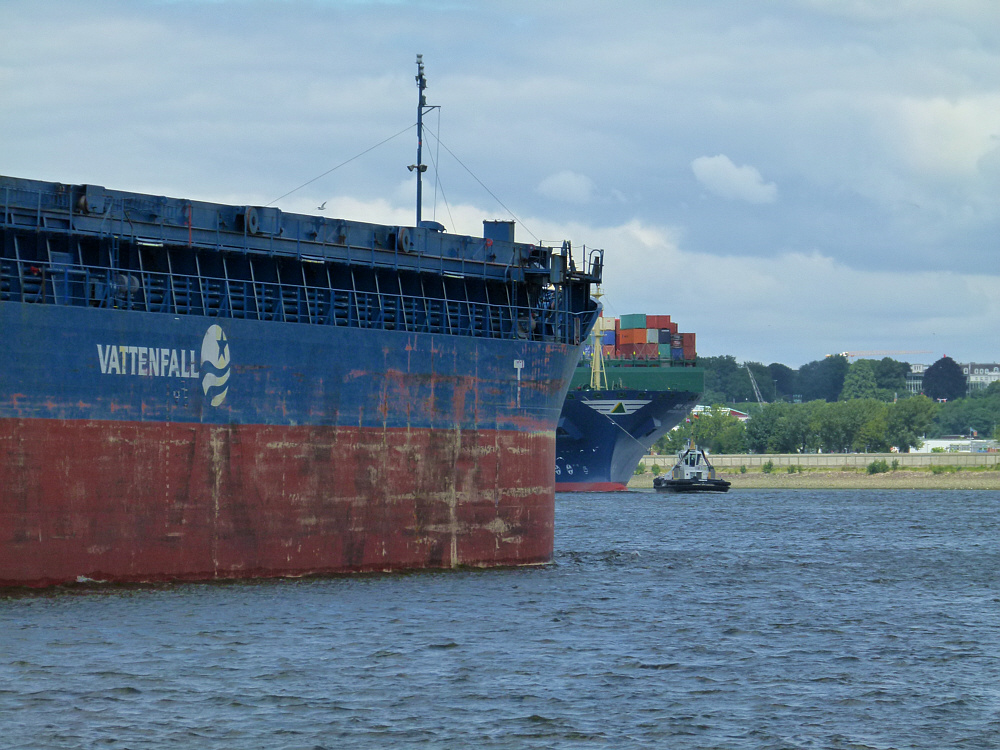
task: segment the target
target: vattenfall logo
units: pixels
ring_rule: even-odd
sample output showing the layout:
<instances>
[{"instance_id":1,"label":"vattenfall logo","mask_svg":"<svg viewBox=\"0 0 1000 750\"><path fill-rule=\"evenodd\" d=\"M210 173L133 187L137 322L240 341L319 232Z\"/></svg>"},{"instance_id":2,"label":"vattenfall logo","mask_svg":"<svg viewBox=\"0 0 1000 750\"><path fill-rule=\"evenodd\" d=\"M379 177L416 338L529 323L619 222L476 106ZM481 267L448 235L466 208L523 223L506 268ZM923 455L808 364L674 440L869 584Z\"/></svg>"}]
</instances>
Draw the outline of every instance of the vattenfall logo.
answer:
<instances>
[{"instance_id":1,"label":"vattenfall logo","mask_svg":"<svg viewBox=\"0 0 1000 750\"><path fill-rule=\"evenodd\" d=\"M101 373L107 375L134 375L152 377L200 379L203 391L211 406L220 406L224 401L228 391L228 381L230 373L230 354L228 341L220 325L212 325L207 330L202 341L200 356L200 367L194 349L168 348L110 344L97 346Z\"/></svg>"},{"instance_id":2,"label":"vattenfall logo","mask_svg":"<svg viewBox=\"0 0 1000 750\"><path fill-rule=\"evenodd\" d=\"M219 325L211 325L205 335L201 348L202 389L212 406L219 406L224 400L227 394L230 371L230 355L228 342L224 332Z\"/></svg>"}]
</instances>

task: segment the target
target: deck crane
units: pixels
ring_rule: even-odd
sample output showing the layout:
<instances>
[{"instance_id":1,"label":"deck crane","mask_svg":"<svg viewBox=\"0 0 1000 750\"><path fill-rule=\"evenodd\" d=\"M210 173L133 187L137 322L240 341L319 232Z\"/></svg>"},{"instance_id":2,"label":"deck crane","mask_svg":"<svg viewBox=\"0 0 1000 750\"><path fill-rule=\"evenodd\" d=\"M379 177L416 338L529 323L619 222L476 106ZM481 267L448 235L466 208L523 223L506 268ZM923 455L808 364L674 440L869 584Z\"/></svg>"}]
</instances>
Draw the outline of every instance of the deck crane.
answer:
<instances>
[{"instance_id":1,"label":"deck crane","mask_svg":"<svg viewBox=\"0 0 1000 750\"><path fill-rule=\"evenodd\" d=\"M601 326L601 318L599 318L592 331L591 379L590 386L592 390L604 390L608 388L607 379L603 361L602 335L604 331ZM599 306L602 293L598 285L592 294Z\"/></svg>"}]
</instances>

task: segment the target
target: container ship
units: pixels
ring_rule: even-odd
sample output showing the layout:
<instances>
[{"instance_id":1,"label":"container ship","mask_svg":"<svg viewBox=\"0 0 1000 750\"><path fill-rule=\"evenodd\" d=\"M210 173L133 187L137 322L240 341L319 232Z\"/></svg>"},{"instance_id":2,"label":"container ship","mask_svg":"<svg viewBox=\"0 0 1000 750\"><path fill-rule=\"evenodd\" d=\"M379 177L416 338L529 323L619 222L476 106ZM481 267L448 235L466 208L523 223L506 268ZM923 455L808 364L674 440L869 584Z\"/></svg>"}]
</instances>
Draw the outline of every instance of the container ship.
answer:
<instances>
[{"instance_id":1,"label":"container ship","mask_svg":"<svg viewBox=\"0 0 1000 750\"><path fill-rule=\"evenodd\" d=\"M632 314L614 318L600 318L593 332L593 339L575 371L559 419L556 443L556 491L623 491L641 458L657 440L686 418L704 390L704 370L698 367L694 333L679 333L677 324L667 315Z\"/></svg>"},{"instance_id":2,"label":"container ship","mask_svg":"<svg viewBox=\"0 0 1000 750\"><path fill-rule=\"evenodd\" d=\"M0 176L0 585L41 587L81 581L131 582L230 579L468 566L500 566L545 563L553 553L555 431L566 392L600 308L590 291L601 278L604 253L515 242L513 223L485 221L483 237L457 236L419 218L412 228L284 213L275 207L230 205ZM419 65L420 110L424 107L423 65Z\"/></svg>"}]
</instances>

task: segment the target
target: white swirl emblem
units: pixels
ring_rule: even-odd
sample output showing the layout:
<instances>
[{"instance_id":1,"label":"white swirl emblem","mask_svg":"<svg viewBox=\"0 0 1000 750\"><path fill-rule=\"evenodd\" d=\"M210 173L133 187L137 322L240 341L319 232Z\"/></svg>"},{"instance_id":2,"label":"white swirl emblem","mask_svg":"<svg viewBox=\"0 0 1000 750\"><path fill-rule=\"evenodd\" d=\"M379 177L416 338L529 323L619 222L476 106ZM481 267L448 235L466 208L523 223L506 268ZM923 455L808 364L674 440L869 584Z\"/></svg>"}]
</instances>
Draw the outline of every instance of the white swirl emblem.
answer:
<instances>
[{"instance_id":1,"label":"white swirl emblem","mask_svg":"<svg viewBox=\"0 0 1000 750\"><path fill-rule=\"evenodd\" d=\"M222 328L218 325L211 325L204 336L201 351L202 388L211 405L216 407L222 404L227 394L230 371L230 355L228 341Z\"/></svg>"}]
</instances>

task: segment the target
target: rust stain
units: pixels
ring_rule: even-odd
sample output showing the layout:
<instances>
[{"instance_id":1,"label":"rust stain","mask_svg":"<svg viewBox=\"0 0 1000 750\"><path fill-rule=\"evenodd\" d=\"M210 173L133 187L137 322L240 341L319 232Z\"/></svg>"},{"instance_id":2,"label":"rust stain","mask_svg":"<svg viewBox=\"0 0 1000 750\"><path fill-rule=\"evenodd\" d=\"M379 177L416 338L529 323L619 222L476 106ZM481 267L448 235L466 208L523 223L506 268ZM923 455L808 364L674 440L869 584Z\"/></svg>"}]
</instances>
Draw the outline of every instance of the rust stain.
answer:
<instances>
[{"instance_id":1,"label":"rust stain","mask_svg":"<svg viewBox=\"0 0 1000 750\"><path fill-rule=\"evenodd\" d=\"M486 428L431 431L406 428L359 431L350 427L279 427L90 422L52 426L53 432L89 449L50 470L47 480L60 486L68 515L56 523L64 509L48 507L53 521L30 522L31 514L0 511L0 527L8 541L0 545L0 579L5 579L12 544L48 544L57 535L100 561L100 566L67 559L75 574L119 580L295 575L317 572L545 562L551 554L553 488L539 461L524 462L523 457L553 452L554 434L542 432L526 435ZM30 498L42 475L29 469L19 470L15 447L26 432L0 423L3 494L23 478L26 508L37 507L38 498ZM28 421L34 443L20 452L21 464L52 451L41 448L50 437L44 424Z\"/></svg>"}]
</instances>

